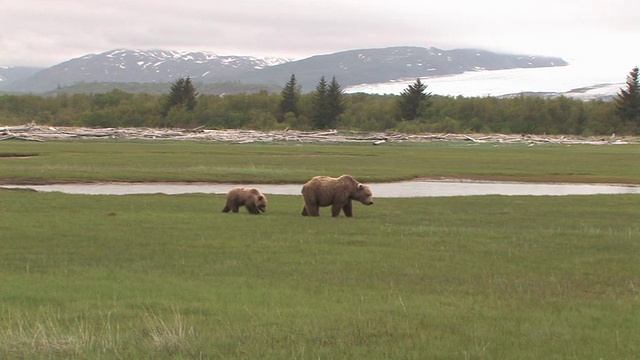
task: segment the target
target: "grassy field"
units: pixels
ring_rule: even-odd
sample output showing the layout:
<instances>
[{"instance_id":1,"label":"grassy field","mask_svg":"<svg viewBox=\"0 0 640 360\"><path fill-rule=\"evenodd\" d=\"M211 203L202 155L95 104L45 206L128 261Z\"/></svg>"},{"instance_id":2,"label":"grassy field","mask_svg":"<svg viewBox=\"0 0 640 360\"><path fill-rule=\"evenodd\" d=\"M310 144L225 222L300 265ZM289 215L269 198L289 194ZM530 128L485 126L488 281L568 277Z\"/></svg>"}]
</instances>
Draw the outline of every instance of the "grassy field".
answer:
<instances>
[{"instance_id":1,"label":"grassy field","mask_svg":"<svg viewBox=\"0 0 640 360\"><path fill-rule=\"evenodd\" d=\"M2 237L0 309L0 358L225 358L296 358L495 359L634 358L640 351L640 215L637 195L544 197L507 197L493 196L446 198L380 199L371 207L355 205L355 218L330 218L325 210L320 218L300 217L301 198L294 196L270 196L269 212L259 215L221 213L222 195L185 195L87 196L0 190L0 233Z\"/></svg>"},{"instance_id":2,"label":"grassy field","mask_svg":"<svg viewBox=\"0 0 640 360\"><path fill-rule=\"evenodd\" d=\"M325 207L320 218L301 217L302 197L270 195L267 213L259 215L221 213L225 198L221 194L93 196L0 189L0 359L492 359L635 359L640 352L640 203L638 195L531 197L486 196L439 198L379 199L370 207L354 204L354 218L331 218ZM447 144L406 144L383 147L356 145L234 145L168 142L102 142L0 143L0 177L6 181L70 181L107 180L303 182L312 175L351 173L367 181L432 176L638 183L638 146L558 146L542 147Z\"/></svg>"},{"instance_id":3,"label":"grassy field","mask_svg":"<svg viewBox=\"0 0 640 360\"><path fill-rule=\"evenodd\" d=\"M421 177L451 177L491 180L624 183L640 185L640 145L595 146L591 145L567 145L529 146L522 144L414 143L387 144L382 146L348 144L340 145L285 143L259 144L236 144L184 141L56 141L40 143L12 141L0 141L0 182L137 181L175 181L303 183L313 176L322 174L336 176L349 172L362 182L403 180Z\"/></svg>"}]
</instances>

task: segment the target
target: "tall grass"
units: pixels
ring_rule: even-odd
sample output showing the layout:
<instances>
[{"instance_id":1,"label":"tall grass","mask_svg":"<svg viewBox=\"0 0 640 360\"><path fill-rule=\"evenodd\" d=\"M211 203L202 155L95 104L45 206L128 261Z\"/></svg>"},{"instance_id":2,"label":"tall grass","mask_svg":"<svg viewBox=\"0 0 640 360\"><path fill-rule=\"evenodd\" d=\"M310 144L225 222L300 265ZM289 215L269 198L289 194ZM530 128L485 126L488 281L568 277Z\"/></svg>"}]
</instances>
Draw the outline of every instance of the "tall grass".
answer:
<instances>
[{"instance_id":1,"label":"tall grass","mask_svg":"<svg viewBox=\"0 0 640 360\"><path fill-rule=\"evenodd\" d=\"M302 201L298 196L270 196L267 214L222 214L223 195L183 195L87 196L0 190L0 233L3 248L0 254L0 358L298 358L458 358L538 359L543 358L634 358L640 351L637 339L640 335L640 221L638 195L542 197L487 196L456 198L378 199L373 207L354 205L354 218L331 218L325 208L319 219L300 216Z\"/></svg>"}]
</instances>

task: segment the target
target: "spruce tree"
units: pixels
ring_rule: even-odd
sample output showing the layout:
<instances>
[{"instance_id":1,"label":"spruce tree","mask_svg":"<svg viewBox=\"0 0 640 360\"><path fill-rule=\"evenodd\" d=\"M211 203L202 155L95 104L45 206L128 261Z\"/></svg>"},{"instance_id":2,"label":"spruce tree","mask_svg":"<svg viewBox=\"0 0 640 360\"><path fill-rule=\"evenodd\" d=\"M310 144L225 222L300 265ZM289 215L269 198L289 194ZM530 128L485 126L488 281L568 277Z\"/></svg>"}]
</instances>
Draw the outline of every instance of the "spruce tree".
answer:
<instances>
[{"instance_id":1,"label":"spruce tree","mask_svg":"<svg viewBox=\"0 0 640 360\"><path fill-rule=\"evenodd\" d=\"M195 108L197 101L197 93L191 81L190 77L185 78L179 78L172 84L169 95L165 103L163 114L165 117L174 106L184 106L185 110L191 111Z\"/></svg>"},{"instance_id":2,"label":"spruce tree","mask_svg":"<svg viewBox=\"0 0 640 360\"><path fill-rule=\"evenodd\" d=\"M329 127L331 114L328 97L328 86L324 76L322 76L319 82L316 87L313 95L312 104L312 121L315 128L325 129Z\"/></svg>"},{"instance_id":3,"label":"spruce tree","mask_svg":"<svg viewBox=\"0 0 640 360\"><path fill-rule=\"evenodd\" d=\"M426 92L427 85L423 84L419 77L414 84L410 85L405 89L402 92L399 99L399 107L401 119L406 120L413 120L419 116L420 108L423 102L429 99L432 95Z\"/></svg>"},{"instance_id":4,"label":"spruce tree","mask_svg":"<svg viewBox=\"0 0 640 360\"><path fill-rule=\"evenodd\" d=\"M345 111L344 98L344 93L334 76L331 83L329 85L327 91L328 113L328 117L327 128L336 128L339 120L340 115Z\"/></svg>"},{"instance_id":5,"label":"spruce tree","mask_svg":"<svg viewBox=\"0 0 640 360\"><path fill-rule=\"evenodd\" d=\"M292 74L290 79L285 85L281 93L282 98L279 105L280 111L283 117L288 113L292 113L298 117L299 111L298 106L298 102L300 98L301 90L300 86L298 85L294 74Z\"/></svg>"},{"instance_id":6,"label":"spruce tree","mask_svg":"<svg viewBox=\"0 0 640 360\"><path fill-rule=\"evenodd\" d=\"M617 112L621 119L629 121L637 121L640 126L640 96L639 73L639 67L634 67L627 77L626 84L626 89L622 89L615 100L616 108Z\"/></svg>"}]
</instances>

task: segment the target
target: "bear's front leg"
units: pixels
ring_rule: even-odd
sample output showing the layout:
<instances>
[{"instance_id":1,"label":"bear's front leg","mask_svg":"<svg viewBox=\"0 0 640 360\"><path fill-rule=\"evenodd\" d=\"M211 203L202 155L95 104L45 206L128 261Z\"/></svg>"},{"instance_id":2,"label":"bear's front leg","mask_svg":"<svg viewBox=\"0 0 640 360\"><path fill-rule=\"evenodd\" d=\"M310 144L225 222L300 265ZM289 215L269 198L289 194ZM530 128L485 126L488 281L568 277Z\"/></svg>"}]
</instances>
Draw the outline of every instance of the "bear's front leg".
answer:
<instances>
[{"instance_id":1,"label":"bear's front leg","mask_svg":"<svg viewBox=\"0 0 640 360\"><path fill-rule=\"evenodd\" d=\"M252 204L248 204L250 205L246 205L246 207L249 213L254 214L260 214L260 212L258 208L254 205Z\"/></svg>"},{"instance_id":2,"label":"bear's front leg","mask_svg":"<svg viewBox=\"0 0 640 360\"><path fill-rule=\"evenodd\" d=\"M342 210L344 211L345 216L350 217L354 216L353 215L352 210L352 202L353 201L349 200L348 201L344 206Z\"/></svg>"}]
</instances>

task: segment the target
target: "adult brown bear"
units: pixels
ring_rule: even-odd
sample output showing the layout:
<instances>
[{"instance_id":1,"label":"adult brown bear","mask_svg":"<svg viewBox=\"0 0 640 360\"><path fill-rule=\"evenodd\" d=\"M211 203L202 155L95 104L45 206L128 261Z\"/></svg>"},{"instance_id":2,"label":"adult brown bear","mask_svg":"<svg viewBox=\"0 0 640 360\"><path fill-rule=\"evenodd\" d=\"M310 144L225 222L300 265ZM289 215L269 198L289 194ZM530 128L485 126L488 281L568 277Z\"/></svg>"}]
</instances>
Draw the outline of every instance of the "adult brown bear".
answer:
<instances>
[{"instance_id":1,"label":"adult brown bear","mask_svg":"<svg viewBox=\"0 0 640 360\"><path fill-rule=\"evenodd\" d=\"M227 193L226 202L222 212L227 212L231 211L237 213L241 206L245 206L250 214L260 214L260 212L265 212L268 203L266 198L257 188L249 188L237 187L232 189Z\"/></svg>"},{"instance_id":2,"label":"adult brown bear","mask_svg":"<svg viewBox=\"0 0 640 360\"><path fill-rule=\"evenodd\" d=\"M343 175L338 178L334 178L326 176L316 176L303 185L302 189L302 193L304 200L304 205L302 211L302 216L319 216L319 208L331 205L331 212L333 217L338 217L342 210L347 217L353 217L352 206L352 200L356 200L366 205L373 205L373 198L369 186L362 184L357 181L350 175Z\"/></svg>"}]
</instances>

